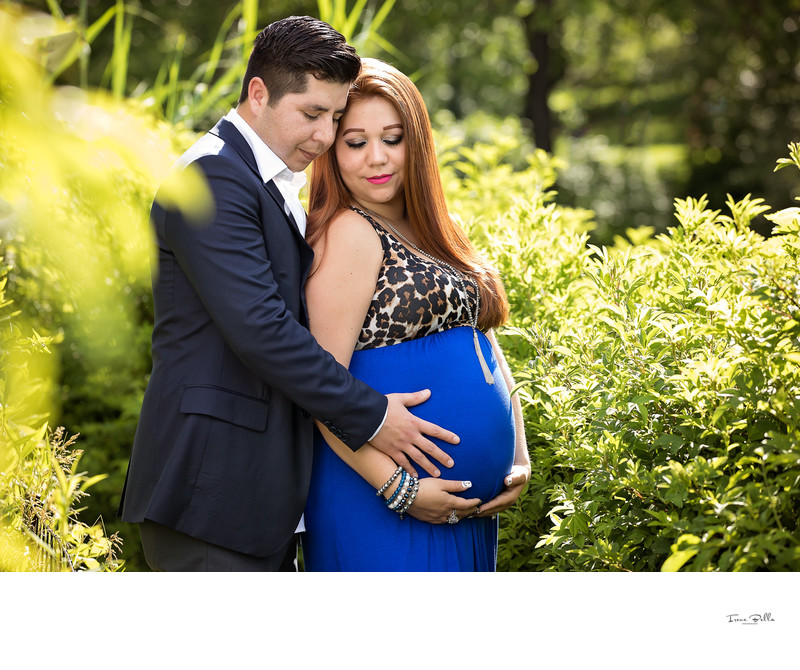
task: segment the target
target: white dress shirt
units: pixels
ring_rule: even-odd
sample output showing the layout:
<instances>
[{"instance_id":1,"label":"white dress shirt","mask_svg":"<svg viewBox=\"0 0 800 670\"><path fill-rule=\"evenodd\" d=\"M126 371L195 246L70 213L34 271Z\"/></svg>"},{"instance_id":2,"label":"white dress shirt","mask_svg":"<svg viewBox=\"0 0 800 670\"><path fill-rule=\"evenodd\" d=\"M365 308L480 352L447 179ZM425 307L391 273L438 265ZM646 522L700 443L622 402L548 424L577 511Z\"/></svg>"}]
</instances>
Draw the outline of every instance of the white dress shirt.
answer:
<instances>
[{"instance_id":1,"label":"white dress shirt","mask_svg":"<svg viewBox=\"0 0 800 670\"><path fill-rule=\"evenodd\" d=\"M259 136L253 129L239 114L236 109L232 109L225 118L236 126L253 151L259 173L265 184L272 179L285 199L285 211L293 217L302 235L305 235L306 225L306 215L299 199L299 194L302 188L306 185L307 179L304 172L293 173L285 164Z\"/></svg>"}]
</instances>

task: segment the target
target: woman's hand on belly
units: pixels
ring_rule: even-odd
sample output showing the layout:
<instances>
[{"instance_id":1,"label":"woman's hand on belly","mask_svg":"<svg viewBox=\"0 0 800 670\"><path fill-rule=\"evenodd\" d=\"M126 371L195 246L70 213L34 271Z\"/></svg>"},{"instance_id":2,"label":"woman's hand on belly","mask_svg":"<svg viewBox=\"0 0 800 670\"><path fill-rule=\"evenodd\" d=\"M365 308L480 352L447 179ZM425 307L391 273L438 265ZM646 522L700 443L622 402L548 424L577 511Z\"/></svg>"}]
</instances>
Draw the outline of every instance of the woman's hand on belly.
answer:
<instances>
[{"instance_id":1,"label":"woman's hand on belly","mask_svg":"<svg viewBox=\"0 0 800 670\"><path fill-rule=\"evenodd\" d=\"M480 505L480 512L471 516L480 517L493 516L512 507L523 491L530 477L532 467L528 464L518 464L513 466L510 474L506 477L504 490L491 500L484 504Z\"/></svg>"},{"instance_id":2,"label":"woman's hand on belly","mask_svg":"<svg viewBox=\"0 0 800 670\"><path fill-rule=\"evenodd\" d=\"M462 493L472 485L467 482L441 479L430 477L420 480L419 490L416 499L406 513L418 520L434 524L446 523L451 512L455 510L459 519L465 518L474 512L481 502L479 498L467 499L453 494Z\"/></svg>"}]
</instances>

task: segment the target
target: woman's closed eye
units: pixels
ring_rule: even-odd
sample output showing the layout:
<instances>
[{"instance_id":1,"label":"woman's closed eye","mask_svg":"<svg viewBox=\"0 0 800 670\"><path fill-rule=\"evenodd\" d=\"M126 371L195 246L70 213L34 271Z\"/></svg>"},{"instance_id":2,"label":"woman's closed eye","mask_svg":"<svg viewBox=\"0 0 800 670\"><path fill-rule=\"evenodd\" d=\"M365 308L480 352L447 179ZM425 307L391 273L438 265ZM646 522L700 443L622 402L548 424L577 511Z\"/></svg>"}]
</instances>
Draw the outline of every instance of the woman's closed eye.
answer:
<instances>
[{"instance_id":1,"label":"woman's closed eye","mask_svg":"<svg viewBox=\"0 0 800 670\"><path fill-rule=\"evenodd\" d=\"M366 139L362 141L345 141L345 143L349 148L354 149L360 149L367 145ZM383 143L392 146L396 146L400 144L403 139L403 135L398 137L386 138L382 140Z\"/></svg>"}]
</instances>

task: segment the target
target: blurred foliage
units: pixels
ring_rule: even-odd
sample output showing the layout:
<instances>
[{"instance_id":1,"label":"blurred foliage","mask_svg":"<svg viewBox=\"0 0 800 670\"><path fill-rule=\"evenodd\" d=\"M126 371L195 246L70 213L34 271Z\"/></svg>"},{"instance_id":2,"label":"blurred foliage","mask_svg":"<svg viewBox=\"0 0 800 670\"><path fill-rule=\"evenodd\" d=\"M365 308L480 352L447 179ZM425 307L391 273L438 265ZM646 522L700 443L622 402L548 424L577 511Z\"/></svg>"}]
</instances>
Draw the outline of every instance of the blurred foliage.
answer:
<instances>
[{"instance_id":1,"label":"blurred foliage","mask_svg":"<svg viewBox=\"0 0 800 670\"><path fill-rule=\"evenodd\" d=\"M41 56L45 25L56 35L59 23L19 14L14 7L0 7L0 145L3 149L0 165L0 247L8 268L6 292L18 307L12 324L21 334L34 327L34 337L55 338L56 355L24 362L27 370L35 363L40 368L30 383L17 383L19 393L24 389L29 405L24 424L39 428L49 418L82 433L80 466L91 472L109 473L107 480L92 479L94 495L87 500L81 519L103 519L112 533L123 528L114 518L149 366L149 340L152 323L149 260L150 240L148 213L155 188L193 134L157 120L136 101L117 101L103 92L91 93L74 87L50 86L51 74L60 61ZM188 184L175 184L173 196L178 204L202 202L202 194ZM70 470L77 462L61 460L72 482L79 475ZM31 36L31 20L36 22L35 40ZM25 455L18 457L20 465L30 462ZM41 448L32 448L26 453L35 456ZM48 442L42 435L32 445Z\"/></svg>"},{"instance_id":2,"label":"blurred foliage","mask_svg":"<svg viewBox=\"0 0 800 670\"><path fill-rule=\"evenodd\" d=\"M669 199L707 194L712 201L723 201L729 192L737 201L750 192L780 207L787 207L800 190L788 176L772 177L770 168L782 154L787 141L800 138L800 2L793 0L732 3L716 0L699 4L661 0L611 0L588 3L582 12L574 12L565 20L563 46L570 64L551 101L562 124L561 138L567 148L598 136L604 137L610 146L635 149L624 173L634 175L642 158L651 161L651 149L666 145L681 145L674 171L651 196L658 198L661 189ZM626 198L631 190L608 189L601 179L588 196L573 193L578 203L594 209L597 202ZM641 223L635 210L631 219L622 211L607 221L611 234ZM672 213L660 204L653 210L650 224L663 231ZM767 234L771 226L760 220L759 231ZM599 237L606 243L612 237Z\"/></svg>"},{"instance_id":3,"label":"blurred foliage","mask_svg":"<svg viewBox=\"0 0 800 670\"><path fill-rule=\"evenodd\" d=\"M785 208L799 191L794 182L769 174L787 139L798 139L800 124L800 0L694 2L665 0L314 0L232 1L188 0L172 3L161 0L27 0L24 4L67 17L47 47L53 57L74 43L81 46L72 65L59 75L59 81L87 88L99 86L140 99L169 118L203 130L228 110L237 94L248 44L257 28L288 14L310 14L330 19L349 36L362 54L387 59L415 78L432 114L443 124L462 122L474 113L500 118L517 117L527 142L539 131L550 139L539 143L570 162L581 177L567 171L557 186L563 203L596 210L604 222L591 234L594 242L607 243L628 228L645 224L661 232L674 222L670 204L675 197L708 195L714 202L751 193Z\"/></svg>"},{"instance_id":4,"label":"blurred foliage","mask_svg":"<svg viewBox=\"0 0 800 670\"><path fill-rule=\"evenodd\" d=\"M0 260L0 347L2 362L0 369L0 571L36 571L117 570L123 565L116 557L122 541L118 534L107 536L101 520L90 526L80 521L78 504L89 488L104 479L106 475L90 476L78 470L82 452L73 448L75 438L68 438L63 427L51 432L46 421L53 378L50 350L55 338L45 337L29 327L6 293L8 267Z\"/></svg>"},{"instance_id":5,"label":"blurred foliage","mask_svg":"<svg viewBox=\"0 0 800 670\"><path fill-rule=\"evenodd\" d=\"M560 172L558 180L559 202L565 205L588 207L595 213L598 223L592 235L592 241L610 243L618 235L631 228L641 228L651 230L665 230L665 216L672 215L674 194L680 193L689 177L690 167L687 159L688 153L684 145L672 144L627 147L610 144L606 136L598 135L559 141L559 156L565 161L565 169Z\"/></svg>"},{"instance_id":6,"label":"blurred foliage","mask_svg":"<svg viewBox=\"0 0 800 670\"><path fill-rule=\"evenodd\" d=\"M253 39L265 24L289 14L314 14L335 23L355 46L362 50L393 48L378 33L395 1L383 2L379 8L360 0L349 11L344 0L322 0L307 2L240 0L233 2L186 0L172 4L161 0L124 1L70 0L34 0L23 4L45 12L28 18L30 35L38 38L40 53L53 64L51 70L60 83L110 90L117 99L127 97L140 101L143 108L159 115L171 123L181 123L198 130L208 128L237 103Z\"/></svg>"}]
</instances>

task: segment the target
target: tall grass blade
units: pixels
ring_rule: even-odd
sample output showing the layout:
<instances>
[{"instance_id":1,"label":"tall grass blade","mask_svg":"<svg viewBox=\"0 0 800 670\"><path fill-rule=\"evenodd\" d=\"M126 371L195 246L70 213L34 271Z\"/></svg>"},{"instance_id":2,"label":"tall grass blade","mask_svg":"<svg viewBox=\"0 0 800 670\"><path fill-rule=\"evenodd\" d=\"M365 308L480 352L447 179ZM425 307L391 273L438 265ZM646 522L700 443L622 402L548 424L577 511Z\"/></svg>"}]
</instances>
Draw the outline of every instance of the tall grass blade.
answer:
<instances>
[{"instance_id":1,"label":"tall grass blade","mask_svg":"<svg viewBox=\"0 0 800 670\"><path fill-rule=\"evenodd\" d=\"M370 28L373 33L377 33L377 32L388 16L395 4L395 0L386 0L375 15L370 24Z\"/></svg>"},{"instance_id":2,"label":"tall grass blade","mask_svg":"<svg viewBox=\"0 0 800 670\"><path fill-rule=\"evenodd\" d=\"M163 108L163 103L166 96L166 83L170 65L166 60L161 65L151 87L144 93L143 98L147 100L152 98L152 104Z\"/></svg>"},{"instance_id":3,"label":"tall grass blade","mask_svg":"<svg viewBox=\"0 0 800 670\"><path fill-rule=\"evenodd\" d=\"M321 20L326 22L330 24L333 19L332 12L332 7L331 0L317 0L317 5L318 15Z\"/></svg>"},{"instance_id":4,"label":"tall grass blade","mask_svg":"<svg viewBox=\"0 0 800 670\"><path fill-rule=\"evenodd\" d=\"M209 90L191 109L188 115L193 119L198 119L218 105L222 105L223 101L230 97L229 106L232 106L238 98L238 90L237 85L241 77L241 73L239 69L232 69L226 71L215 83Z\"/></svg>"},{"instance_id":5,"label":"tall grass blade","mask_svg":"<svg viewBox=\"0 0 800 670\"><path fill-rule=\"evenodd\" d=\"M79 79L81 88L85 90L88 88L88 76L89 50L83 39L78 41L78 46L80 47L79 60ZM88 19L88 9L87 0L80 0L79 7L79 22L81 26L86 26Z\"/></svg>"},{"instance_id":6,"label":"tall grass blade","mask_svg":"<svg viewBox=\"0 0 800 670\"><path fill-rule=\"evenodd\" d=\"M127 80L128 62L130 55L130 49L132 33L132 20L128 22L125 6L123 0L117 0L116 5L117 10L115 18L114 31L114 41L111 67L112 95L117 99L122 99L125 95Z\"/></svg>"},{"instance_id":7,"label":"tall grass blade","mask_svg":"<svg viewBox=\"0 0 800 670\"><path fill-rule=\"evenodd\" d=\"M340 31L345 37L348 42L352 40L354 33L359 21L362 17L367 0L358 0L348 16L343 21L342 27Z\"/></svg>"},{"instance_id":8,"label":"tall grass blade","mask_svg":"<svg viewBox=\"0 0 800 670\"><path fill-rule=\"evenodd\" d=\"M53 17L64 20L65 16L57 0L47 0L47 4Z\"/></svg>"},{"instance_id":9,"label":"tall grass blade","mask_svg":"<svg viewBox=\"0 0 800 670\"><path fill-rule=\"evenodd\" d=\"M404 53L399 50L384 38L376 34L371 34L370 39L371 43L378 47L387 53L403 61L408 60ZM413 82L414 77L411 77Z\"/></svg>"},{"instance_id":10,"label":"tall grass blade","mask_svg":"<svg viewBox=\"0 0 800 670\"><path fill-rule=\"evenodd\" d=\"M176 123L176 112L179 107L180 101L180 73L181 61L186 39L186 34L182 31L178 36L174 55L169 72L169 78L167 98L166 118L172 123Z\"/></svg>"},{"instance_id":11,"label":"tall grass blade","mask_svg":"<svg viewBox=\"0 0 800 670\"><path fill-rule=\"evenodd\" d=\"M88 81L88 52L86 48L108 24L117 13L119 7L115 6L108 10L90 26L82 28L82 34L66 53L58 65L52 68L49 77L49 83L53 84L58 77L80 57L81 61L81 67L82 85L86 86L83 81L84 76ZM85 26L85 18L79 22L81 27Z\"/></svg>"},{"instance_id":12,"label":"tall grass blade","mask_svg":"<svg viewBox=\"0 0 800 670\"><path fill-rule=\"evenodd\" d=\"M90 45L102 30L103 30L113 17L115 17L119 9L119 6L115 6L110 8L90 26L86 27L85 38Z\"/></svg>"},{"instance_id":13,"label":"tall grass blade","mask_svg":"<svg viewBox=\"0 0 800 670\"><path fill-rule=\"evenodd\" d=\"M379 5L377 12L373 11L366 0L358 0L350 12L346 10L347 0L317 0L319 17L341 33L349 43L353 45L362 55L371 54L378 50L382 50L398 58L404 59L403 54L384 38L379 35L379 30L394 7L396 0L387 0ZM357 28L361 24L361 30Z\"/></svg>"},{"instance_id":14,"label":"tall grass blade","mask_svg":"<svg viewBox=\"0 0 800 670\"><path fill-rule=\"evenodd\" d=\"M242 50L242 59L245 63L249 59L252 43L258 32L258 10L259 4L258 0L242 0L241 4L242 16L244 24Z\"/></svg>"},{"instance_id":15,"label":"tall grass blade","mask_svg":"<svg viewBox=\"0 0 800 670\"><path fill-rule=\"evenodd\" d=\"M344 25L346 17L346 0L334 0L333 5L333 13L332 18L334 22L333 27L340 31L344 29Z\"/></svg>"},{"instance_id":16,"label":"tall grass blade","mask_svg":"<svg viewBox=\"0 0 800 670\"><path fill-rule=\"evenodd\" d=\"M242 11L241 6L237 4L228 14L222 24L216 38L213 46L206 59L205 70L203 77L203 81L208 84L218 68L226 45L226 36L230 30L235 20L241 15Z\"/></svg>"}]
</instances>

